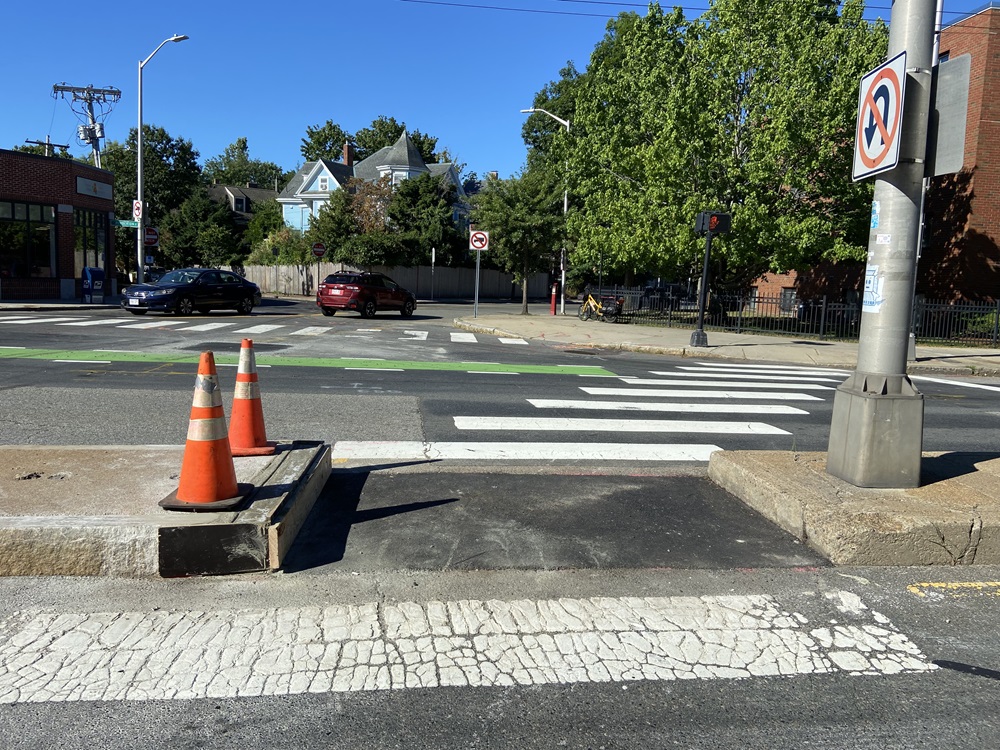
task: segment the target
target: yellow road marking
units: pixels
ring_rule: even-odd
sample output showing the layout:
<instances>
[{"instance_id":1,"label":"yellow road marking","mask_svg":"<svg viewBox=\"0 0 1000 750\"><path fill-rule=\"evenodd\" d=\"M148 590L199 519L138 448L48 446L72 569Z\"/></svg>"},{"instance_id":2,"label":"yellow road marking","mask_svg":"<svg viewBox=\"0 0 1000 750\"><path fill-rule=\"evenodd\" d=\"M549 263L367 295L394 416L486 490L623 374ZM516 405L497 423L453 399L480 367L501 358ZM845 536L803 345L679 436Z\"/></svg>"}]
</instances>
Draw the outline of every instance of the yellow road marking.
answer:
<instances>
[{"instance_id":1,"label":"yellow road marking","mask_svg":"<svg viewBox=\"0 0 1000 750\"><path fill-rule=\"evenodd\" d=\"M985 581L981 582L921 582L912 584L907 587L909 592L920 597L926 597L930 594L935 594L957 598L976 595L989 596L1000 596L1000 581Z\"/></svg>"}]
</instances>

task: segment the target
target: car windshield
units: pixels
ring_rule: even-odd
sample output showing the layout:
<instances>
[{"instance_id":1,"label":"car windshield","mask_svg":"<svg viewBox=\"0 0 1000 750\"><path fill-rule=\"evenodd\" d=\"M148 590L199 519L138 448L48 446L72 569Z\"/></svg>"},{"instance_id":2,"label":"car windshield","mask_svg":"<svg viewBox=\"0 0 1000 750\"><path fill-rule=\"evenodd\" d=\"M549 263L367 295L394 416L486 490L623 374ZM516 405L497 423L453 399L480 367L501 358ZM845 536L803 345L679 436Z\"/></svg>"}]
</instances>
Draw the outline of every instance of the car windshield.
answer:
<instances>
[{"instance_id":1,"label":"car windshield","mask_svg":"<svg viewBox=\"0 0 1000 750\"><path fill-rule=\"evenodd\" d=\"M199 276L200 272L188 270L176 270L165 273L158 281L160 283L191 283Z\"/></svg>"}]
</instances>

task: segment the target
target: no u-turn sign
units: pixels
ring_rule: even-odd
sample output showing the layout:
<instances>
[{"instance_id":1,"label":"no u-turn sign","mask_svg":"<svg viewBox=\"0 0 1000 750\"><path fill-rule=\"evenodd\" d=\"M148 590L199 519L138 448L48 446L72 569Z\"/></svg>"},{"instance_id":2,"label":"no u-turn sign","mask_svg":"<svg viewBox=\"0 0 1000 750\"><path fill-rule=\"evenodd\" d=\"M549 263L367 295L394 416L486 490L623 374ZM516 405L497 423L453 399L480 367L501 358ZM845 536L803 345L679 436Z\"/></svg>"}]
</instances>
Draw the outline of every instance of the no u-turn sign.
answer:
<instances>
[{"instance_id":1,"label":"no u-turn sign","mask_svg":"<svg viewBox=\"0 0 1000 750\"><path fill-rule=\"evenodd\" d=\"M898 165L906 74L906 55L904 51L863 77L861 81L852 179L856 181L894 168Z\"/></svg>"}]
</instances>

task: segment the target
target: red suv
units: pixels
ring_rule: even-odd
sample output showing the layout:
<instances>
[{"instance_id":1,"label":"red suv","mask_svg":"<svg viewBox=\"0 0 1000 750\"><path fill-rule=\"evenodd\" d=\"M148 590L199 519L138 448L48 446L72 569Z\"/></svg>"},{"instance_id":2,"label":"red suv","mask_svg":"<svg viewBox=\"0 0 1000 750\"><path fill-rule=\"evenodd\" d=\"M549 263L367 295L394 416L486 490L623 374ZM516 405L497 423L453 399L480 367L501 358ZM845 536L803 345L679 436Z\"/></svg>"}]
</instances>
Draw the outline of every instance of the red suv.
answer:
<instances>
[{"instance_id":1,"label":"red suv","mask_svg":"<svg viewBox=\"0 0 1000 750\"><path fill-rule=\"evenodd\" d=\"M333 316L337 310L356 310L365 318L372 318L378 310L398 310L403 317L411 317L416 307L416 300L413 294L399 285L387 276L377 273L339 272L327 276L317 289L316 302L325 316Z\"/></svg>"}]
</instances>

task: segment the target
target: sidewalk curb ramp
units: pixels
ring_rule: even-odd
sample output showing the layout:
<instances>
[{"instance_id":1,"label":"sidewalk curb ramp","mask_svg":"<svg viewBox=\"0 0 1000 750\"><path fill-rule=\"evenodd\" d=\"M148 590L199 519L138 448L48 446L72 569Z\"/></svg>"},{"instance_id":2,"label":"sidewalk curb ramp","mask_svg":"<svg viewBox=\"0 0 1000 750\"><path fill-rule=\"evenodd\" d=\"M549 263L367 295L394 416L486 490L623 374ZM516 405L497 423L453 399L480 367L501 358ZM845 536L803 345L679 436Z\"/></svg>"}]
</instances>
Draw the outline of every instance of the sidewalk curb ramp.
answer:
<instances>
[{"instance_id":1,"label":"sidewalk curb ramp","mask_svg":"<svg viewBox=\"0 0 1000 750\"><path fill-rule=\"evenodd\" d=\"M276 455L235 459L238 479L255 486L239 509L209 513L190 513L162 510L156 501L175 485L183 447L173 446L0 446L0 457L19 474L0 477L0 576L101 576L147 578L230 574L278 570L331 473L330 445L317 441L279 441Z\"/></svg>"},{"instance_id":2,"label":"sidewalk curb ramp","mask_svg":"<svg viewBox=\"0 0 1000 750\"><path fill-rule=\"evenodd\" d=\"M922 486L911 489L862 489L826 473L826 452L799 453L783 451L717 451L710 456L708 478L839 566L1000 565L1000 501L995 490L1000 478L1000 456L996 453L924 453L921 468Z\"/></svg>"}]
</instances>

